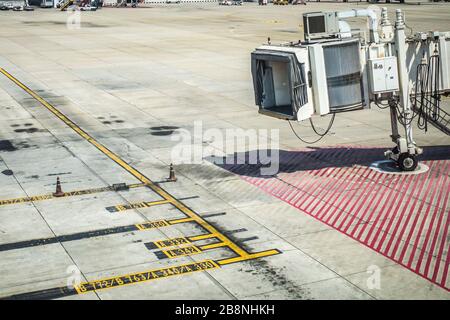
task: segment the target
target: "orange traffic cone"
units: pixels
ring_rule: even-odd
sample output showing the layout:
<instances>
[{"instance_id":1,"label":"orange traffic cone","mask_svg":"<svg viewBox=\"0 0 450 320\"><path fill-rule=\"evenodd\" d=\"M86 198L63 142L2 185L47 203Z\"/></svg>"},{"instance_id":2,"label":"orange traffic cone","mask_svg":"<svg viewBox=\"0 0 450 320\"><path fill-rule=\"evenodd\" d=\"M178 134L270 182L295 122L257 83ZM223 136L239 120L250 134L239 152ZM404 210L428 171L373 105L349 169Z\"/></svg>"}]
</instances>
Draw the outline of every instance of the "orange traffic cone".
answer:
<instances>
[{"instance_id":1,"label":"orange traffic cone","mask_svg":"<svg viewBox=\"0 0 450 320\"><path fill-rule=\"evenodd\" d=\"M54 192L53 195L53 196L57 197L61 197L64 196L64 192L62 190L60 181L59 177L57 177L56 190L55 194Z\"/></svg>"},{"instance_id":2,"label":"orange traffic cone","mask_svg":"<svg viewBox=\"0 0 450 320\"><path fill-rule=\"evenodd\" d=\"M169 178L167 178L167 181L173 182L177 181L173 167L173 166L174 165L170 164L169 174Z\"/></svg>"}]
</instances>

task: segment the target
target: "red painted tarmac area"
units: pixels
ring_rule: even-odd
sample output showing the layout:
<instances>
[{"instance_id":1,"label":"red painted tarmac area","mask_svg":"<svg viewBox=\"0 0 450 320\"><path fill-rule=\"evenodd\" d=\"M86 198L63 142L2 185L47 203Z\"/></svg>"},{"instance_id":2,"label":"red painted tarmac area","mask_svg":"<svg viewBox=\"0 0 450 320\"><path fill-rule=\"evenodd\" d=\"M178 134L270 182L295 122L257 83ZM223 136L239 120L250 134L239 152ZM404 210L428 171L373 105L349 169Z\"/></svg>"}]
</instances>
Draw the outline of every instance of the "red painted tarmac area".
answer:
<instances>
[{"instance_id":1,"label":"red painted tarmac area","mask_svg":"<svg viewBox=\"0 0 450 320\"><path fill-rule=\"evenodd\" d=\"M228 170L241 175L243 179L272 195L299 209L299 214L305 213L328 225L445 289L450 291L449 269L450 259L449 249L450 241L449 227L450 223L449 204L450 192L450 148L446 146L426 148L420 160L430 168L426 173L403 175L379 172L368 167L374 161L383 160L383 148L339 147L280 151L280 171L276 176L266 177L260 176L259 166L243 165L223 166Z\"/></svg>"}]
</instances>

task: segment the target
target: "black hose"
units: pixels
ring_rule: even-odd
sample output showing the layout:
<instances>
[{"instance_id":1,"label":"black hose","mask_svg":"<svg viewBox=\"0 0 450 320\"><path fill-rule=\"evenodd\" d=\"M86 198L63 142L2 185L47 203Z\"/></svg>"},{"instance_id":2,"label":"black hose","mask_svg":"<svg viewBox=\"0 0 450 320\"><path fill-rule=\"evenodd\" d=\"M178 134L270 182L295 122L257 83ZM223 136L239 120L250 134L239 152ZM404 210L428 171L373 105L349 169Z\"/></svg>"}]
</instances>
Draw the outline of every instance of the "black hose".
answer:
<instances>
[{"instance_id":1,"label":"black hose","mask_svg":"<svg viewBox=\"0 0 450 320\"><path fill-rule=\"evenodd\" d=\"M430 92L433 103L432 102L431 118L435 121L439 120L440 112L440 98L439 87L440 65L440 57L437 53L437 51L436 50L434 55L430 57L430 65L433 65L433 69L434 73L432 74L433 78L433 80L431 84L430 85Z\"/></svg>"},{"instance_id":2,"label":"black hose","mask_svg":"<svg viewBox=\"0 0 450 320\"><path fill-rule=\"evenodd\" d=\"M326 135L327 135L331 128L333 124L335 119L336 113L334 113L333 112L332 117L327 128L324 133L321 134L317 132L311 120L311 117L310 119L314 132L319 135L319 138L313 141L307 141L300 137L294 129L291 123L292 122L288 120L291 129L296 137L301 141L307 144L313 144L318 142Z\"/></svg>"},{"instance_id":3,"label":"black hose","mask_svg":"<svg viewBox=\"0 0 450 320\"><path fill-rule=\"evenodd\" d=\"M319 136L324 136L328 133L329 129L328 129L323 133L319 133L316 129L312 120L312 118L309 118L311 126L314 132ZM333 116L332 121L334 121L335 112L334 114L333 112ZM332 126L332 122L330 122L331 124ZM331 128L330 125L329 128Z\"/></svg>"},{"instance_id":4,"label":"black hose","mask_svg":"<svg viewBox=\"0 0 450 320\"><path fill-rule=\"evenodd\" d=\"M429 69L425 63L420 63L417 67L416 77L415 81L414 104L414 109L417 110L418 118L418 128L423 130L426 132L428 127L427 124L428 112L427 114L428 104L428 99L425 98L426 92L428 79ZM418 96L420 97L420 101L418 101Z\"/></svg>"},{"instance_id":5,"label":"black hose","mask_svg":"<svg viewBox=\"0 0 450 320\"><path fill-rule=\"evenodd\" d=\"M418 115L418 127L426 132L428 128L428 124L429 120L438 121L440 117L440 90L439 86L440 74L440 57L436 46L434 53L429 58L427 64L423 63L419 64L417 67L416 79L413 105ZM416 98L420 96L420 101Z\"/></svg>"}]
</instances>

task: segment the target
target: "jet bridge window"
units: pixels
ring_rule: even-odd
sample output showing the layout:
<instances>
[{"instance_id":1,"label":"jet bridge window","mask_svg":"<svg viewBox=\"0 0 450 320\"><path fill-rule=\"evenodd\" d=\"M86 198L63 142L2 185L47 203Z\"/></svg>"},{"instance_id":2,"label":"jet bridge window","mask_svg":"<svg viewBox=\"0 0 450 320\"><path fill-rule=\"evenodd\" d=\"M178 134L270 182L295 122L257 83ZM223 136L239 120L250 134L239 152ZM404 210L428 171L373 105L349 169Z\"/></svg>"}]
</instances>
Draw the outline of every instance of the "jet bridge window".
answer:
<instances>
[{"instance_id":1,"label":"jet bridge window","mask_svg":"<svg viewBox=\"0 0 450 320\"><path fill-rule=\"evenodd\" d=\"M286 119L296 119L298 109L308 102L307 89L307 84L304 63L299 63L294 53L284 52L258 51L252 52L252 71L255 93L255 101L259 108L260 113L279 118Z\"/></svg>"}]
</instances>

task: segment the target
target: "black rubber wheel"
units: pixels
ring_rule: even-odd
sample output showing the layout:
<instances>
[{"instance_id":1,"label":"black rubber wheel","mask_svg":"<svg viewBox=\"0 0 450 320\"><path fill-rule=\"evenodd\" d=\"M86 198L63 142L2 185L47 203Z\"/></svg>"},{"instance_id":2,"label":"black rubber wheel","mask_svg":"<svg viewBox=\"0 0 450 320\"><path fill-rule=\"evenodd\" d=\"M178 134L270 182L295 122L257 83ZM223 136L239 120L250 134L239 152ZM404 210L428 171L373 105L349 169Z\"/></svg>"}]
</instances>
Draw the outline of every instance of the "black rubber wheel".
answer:
<instances>
[{"instance_id":1,"label":"black rubber wheel","mask_svg":"<svg viewBox=\"0 0 450 320\"><path fill-rule=\"evenodd\" d=\"M398 165L402 171L413 171L417 168L418 162L416 156L408 154L409 153L404 153L400 154L398 159L397 161Z\"/></svg>"}]
</instances>

